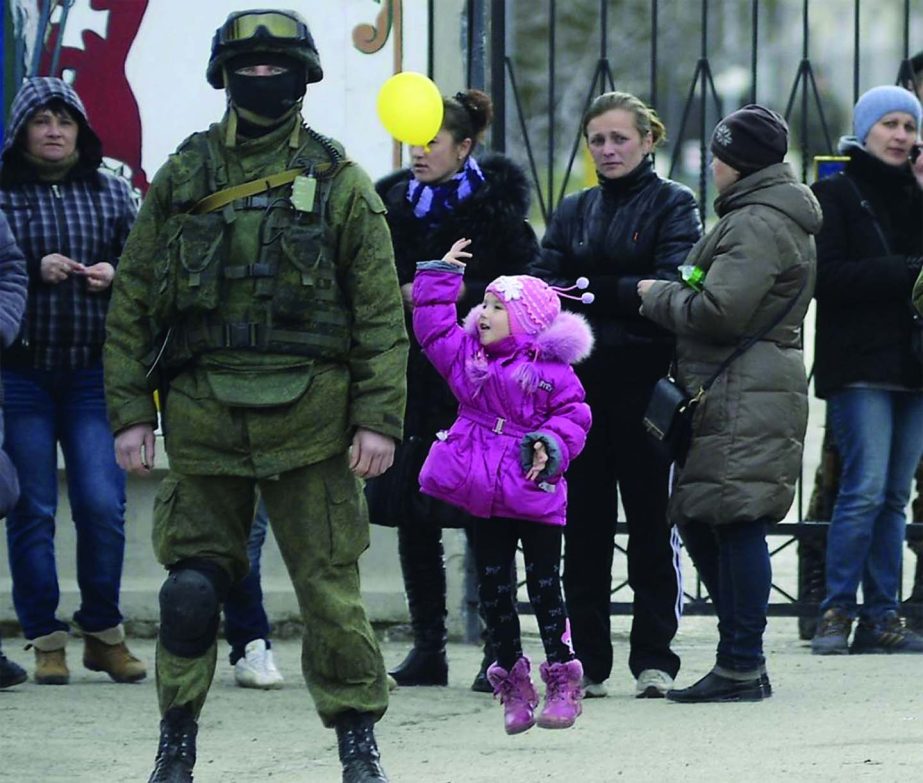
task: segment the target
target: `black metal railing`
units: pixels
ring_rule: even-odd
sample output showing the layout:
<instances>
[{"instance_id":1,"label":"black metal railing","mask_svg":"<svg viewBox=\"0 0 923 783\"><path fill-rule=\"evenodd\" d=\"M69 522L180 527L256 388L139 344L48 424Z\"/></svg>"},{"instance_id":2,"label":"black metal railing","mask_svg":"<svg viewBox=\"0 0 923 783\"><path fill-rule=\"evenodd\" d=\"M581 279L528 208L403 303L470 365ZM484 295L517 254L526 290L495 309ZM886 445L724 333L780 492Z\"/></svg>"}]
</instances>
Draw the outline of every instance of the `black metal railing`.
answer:
<instances>
[{"instance_id":1,"label":"black metal railing","mask_svg":"<svg viewBox=\"0 0 923 783\"><path fill-rule=\"evenodd\" d=\"M497 0L489 0L468 0L468 80L474 86L487 86L496 108L490 146L501 153L516 149L532 179L542 220L546 223L570 188L574 166L582 144L581 117L597 94L614 89L617 81L613 72L609 13L612 0L598 1L598 56L587 81L580 114L558 117L559 74L556 62L559 18L557 0L530 4L536 14L547 14L547 74L545 98L545 160L540 162L520 86L513 54L508 49L508 2ZM668 176L673 178L680 163L684 142L698 140L698 200L704 219L708 213L707 146L711 128L730 106L716 85L712 65L715 48L710 37L717 0L699 0L699 53L679 115L678 131L670 154ZM801 179L807 182L812 152L833 153L835 140L825 108L827 97L819 86L812 51L812 8L817 8L823 0L801 0L801 55L795 68L784 112L785 119L791 121L798 106L795 127L801 160ZM783 540L771 550L772 557L786 551L794 544L825 536L828 522L803 520L803 482L799 482L797 501L798 522L775 525L770 534ZM649 7L649 85L646 100L664 116L658 104L662 72L659 51L662 6L659 0L651 0ZM817 616L817 600L803 595L803 584L790 587L773 582L770 614L802 617ZM910 0L904 0L899 16L903 35L893 61L898 64L896 82L916 88L910 57L911 19L923 26L923 7L912 11ZM761 0L749 0L749 102L757 102L760 91ZM860 95L860 54L863 45L861 0L852 0L852 102ZM693 614L713 611L699 581L686 596L686 612ZM622 614L631 612L631 600L618 600L631 589L624 580L612 588L612 613ZM822 150L811 149L811 123L819 123ZM923 523L908 525L907 540L923 540ZM563 170L559 166L559 136L567 140ZM484 59L485 51L490 52L481 74L474 78L477 64ZM626 523L617 523L617 533L626 534ZM517 121L506 123L508 107ZM479 35L489 39L489 47L478 42ZM527 603L520 604L521 611L531 612ZM910 609L923 612L923 605ZM670 74L676 82L682 75ZM644 62L639 58L628 58L633 62Z\"/></svg>"}]
</instances>

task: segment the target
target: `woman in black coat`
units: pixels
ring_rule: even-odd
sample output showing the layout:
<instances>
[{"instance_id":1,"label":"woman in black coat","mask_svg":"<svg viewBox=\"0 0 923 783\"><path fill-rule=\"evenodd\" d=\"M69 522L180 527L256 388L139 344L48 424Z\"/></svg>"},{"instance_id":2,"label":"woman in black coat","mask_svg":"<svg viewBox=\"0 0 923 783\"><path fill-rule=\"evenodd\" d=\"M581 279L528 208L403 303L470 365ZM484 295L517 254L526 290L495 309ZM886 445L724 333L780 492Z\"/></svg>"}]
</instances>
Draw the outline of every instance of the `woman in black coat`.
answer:
<instances>
[{"instance_id":1,"label":"woman in black coat","mask_svg":"<svg viewBox=\"0 0 923 783\"><path fill-rule=\"evenodd\" d=\"M522 170L504 156L489 155L476 159L471 155L493 116L490 98L481 91L470 90L445 99L443 127L428 147L411 146L411 167L383 178L376 186L387 208L398 274L411 336L411 290L417 262L441 258L457 239L466 237L472 240L458 312L463 314L482 301L487 284L501 274L522 274L538 252L537 240L527 220L530 201L530 187ZM417 477L427 450L438 432L452 425L458 405L454 398L412 337L408 366L408 396L403 443L388 474L369 482L367 490L371 522L398 527L399 551L415 644L405 660L389 674L401 685L446 685L446 583L441 527L465 527L469 519L459 510L420 494ZM477 690L491 690L482 673L493 659L485 649L485 662L473 687Z\"/></svg>"},{"instance_id":2,"label":"woman in black coat","mask_svg":"<svg viewBox=\"0 0 923 783\"><path fill-rule=\"evenodd\" d=\"M587 696L603 696L612 665L609 613L612 563L619 491L628 524L628 580L635 596L629 662L639 697L663 697L679 670L679 659L669 647L677 629L682 600L678 538L667 522L669 464L643 429L642 417L655 382L667 373L673 356L673 336L641 316L637 284L642 278L677 279L677 269L701 234L701 222L693 193L681 184L657 176L650 156L666 132L656 113L632 94L614 92L597 96L583 119L584 134L597 171L599 185L567 197L558 207L542 241L542 260L532 273L559 284L583 275L589 278L596 299L592 305L575 305L589 320L597 340L593 355L575 369L584 384L594 420L584 452L570 467L568 520L565 530L564 586L576 654L584 664Z\"/></svg>"},{"instance_id":3,"label":"woman in black coat","mask_svg":"<svg viewBox=\"0 0 923 783\"><path fill-rule=\"evenodd\" d=\"M923 639L904 627L898 613L898 596L906 514L913 476L923 452L923 332L912 314L911 293L923 256L923 160L912 167L909 158L919 134L923 110L913 92L887 84L867 91L857 102L853 116L855 136L841 140L840 151L849 157L843 174L820 180L812 186L823 210L823 226L817 238L818 275L816 293L815 391L827 404L827 420L842 463L840 482L828 533L826 568L826 596L821 605L822 615L812 643L814 654L923 652ZM857 589L862 583L863 605L857 606ZM859 621L850 646L850 631L856 617Z\"/></svg>"}]
</instances>

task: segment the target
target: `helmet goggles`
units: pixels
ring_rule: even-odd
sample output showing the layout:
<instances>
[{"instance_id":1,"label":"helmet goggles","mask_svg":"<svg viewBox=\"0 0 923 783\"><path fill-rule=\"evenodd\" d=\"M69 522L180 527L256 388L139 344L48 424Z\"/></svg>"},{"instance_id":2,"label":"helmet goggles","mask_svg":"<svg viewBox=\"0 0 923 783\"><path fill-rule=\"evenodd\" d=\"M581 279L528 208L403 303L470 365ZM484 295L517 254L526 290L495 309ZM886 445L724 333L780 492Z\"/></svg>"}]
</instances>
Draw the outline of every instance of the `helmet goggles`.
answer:
<instances>
[{"instance_id":1,"label":"helmet goggles","mask_svg":"<svg viewBox=\"0 0 923 783\"><path fill-rule=\"evenodd\" d=\"M271 40L299 42L312 40L307 26L301 21L283 12L269 10L243 12L226 22L216 33L217 43L222 46L228 45L243 44L257 40Z\"/></svg>"}]
</instances>

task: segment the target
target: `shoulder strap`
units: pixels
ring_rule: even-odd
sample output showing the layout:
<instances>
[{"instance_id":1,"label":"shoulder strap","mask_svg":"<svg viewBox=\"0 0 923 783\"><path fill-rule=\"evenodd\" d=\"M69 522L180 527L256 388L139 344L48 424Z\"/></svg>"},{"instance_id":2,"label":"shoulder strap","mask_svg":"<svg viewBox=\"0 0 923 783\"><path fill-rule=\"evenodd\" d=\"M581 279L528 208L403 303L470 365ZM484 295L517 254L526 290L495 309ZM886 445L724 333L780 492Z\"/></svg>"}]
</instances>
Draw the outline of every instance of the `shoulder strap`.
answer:
<instances>
[{"instance_id":1,"label":"shoulder strap","mask_svg":"<svg viewBox=\"0 0 923 783\"><path fill-rule=\"evenodd\" d=\"M889 243L884 233L879 220L871 204L862 194L854 180L844 172L840 172L840 175L848 182L858 199L862 209L866 211L870 216L878 236L884 248L886 255L891 255L891 251Z\"/></svg>"},{"instance_id":2,"label":"shoulder strap","mask_svg":"<svg viewBox=\"0 0 923 783\"><path fill-rule=\"evenodd\" d=\"M220 190L207 196L196 203L187 211L191 214L201 214L219 210L235 200L255 195L292 182L300 175L307 171L303 168L292 168L269 176L256 179ZM346 165L346 161L341 160L335 163L322 163L314 167L314 172L319 179L328 179L334 176Z\"/></svg>"},{"instance_id":3,"label":"shoulder strap","mask_svg":"<svg viewBox=\"0 0 923 783\"><path fill-rule=\"evenodd\" d=\"M296 168L283 171L269 176L256 179L220 190L207 196L196 203L188 210L189 214L201 214L219 210L231 202L267 191L273 188L293 182L297 176L304 172L302 168Z\"/></svg>"},{"instance_id":4,"label":"shoulder strap","mask_svg":"<svg viewBox=\"0 0 923 783\"><path fill-rule=\"evenodd\" d=\"M791 311L801 297L807 283L808 273L806 272L798 292L777 315L769 325L756 334L746 339L727 357L713 374L701 387L697 396L704 394L723 372L738 358L775 328Z\"/></svg>"}]
</instances>

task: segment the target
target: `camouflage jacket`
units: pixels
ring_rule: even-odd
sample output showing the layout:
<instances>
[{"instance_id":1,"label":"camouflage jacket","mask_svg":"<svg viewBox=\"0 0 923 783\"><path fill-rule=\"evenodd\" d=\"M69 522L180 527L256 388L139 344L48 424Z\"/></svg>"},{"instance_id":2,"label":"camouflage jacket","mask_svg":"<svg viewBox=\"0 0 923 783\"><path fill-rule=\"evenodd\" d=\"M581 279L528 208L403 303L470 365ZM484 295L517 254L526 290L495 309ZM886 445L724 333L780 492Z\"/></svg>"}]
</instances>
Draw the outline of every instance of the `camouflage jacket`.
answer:
<instances>
[{"instance_id":1,"label":"camouflage jacket","mask_svg":"<svg viewBox=\"0 0 923 783\"><path fill-rule=\"evenodd\" d=\"M133 424L157 421L152 394L157 384L151 365L169 370L169 394L165 396L163 419L166 446L172 468L185 473L264 477L344 453L357 426L400 439L405 401L407 339L384 207L366 174L354 163L336 166L327 181L318 180L314 214L300 213L290 204L291 184L274 188L253 203L237 202L204 218L215 237L198 242L177 239L204 225L187 220L191 205L211 192L304 165L308 169L337 157L336 145L303 127L293 136L292 124L233 147L225 146L226 120L187 140L157 173L123 251L108 318L104 362L110 424L115 433ZM345 314L346 338L337 354L284 350L273 344L193 345L189 335L232 325L280 327L288 334L313 338L322 291L314 279L327 263L331 271L326 299L336 299ZM267 268L258 260L266 259L275 270L268 279L251 270ZM215 256L212 267L204 257Z\"/></svg>"}]
</instances>

